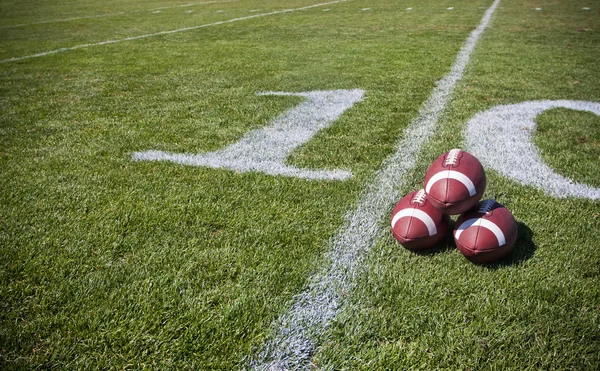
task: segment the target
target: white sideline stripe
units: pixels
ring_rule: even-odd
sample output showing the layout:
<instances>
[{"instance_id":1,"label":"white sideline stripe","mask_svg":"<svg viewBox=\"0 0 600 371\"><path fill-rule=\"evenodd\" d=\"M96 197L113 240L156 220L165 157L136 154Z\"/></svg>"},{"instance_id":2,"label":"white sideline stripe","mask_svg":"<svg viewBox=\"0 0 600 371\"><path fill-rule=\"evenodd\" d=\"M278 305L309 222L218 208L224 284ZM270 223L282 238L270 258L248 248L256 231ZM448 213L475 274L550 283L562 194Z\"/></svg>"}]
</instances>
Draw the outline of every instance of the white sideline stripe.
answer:
<instances>
[{"instance_id":1,"label":"white sideline stripe","mask_svg":"<svg viewBox=\"0 0 600 371\"><path fill-rule=\"evenodd\" d=\"M154 11L174 8L189 7L199 5L234 2L240 0L225 0L221 1L217 1L201 2L181 5L148 9L143 9L135 10L112 13L101 14L68 18L59 19L36 22L11 25L0 26L0 29L23 27L32 25L36 25L54 23L73 21L73 20L90 19L108 17L121 15L133 13L150 12Z\"/></svg>"},{"instance_id":2,"label":"white sideline stripe","mask_svg":"<svg viewBox=\"0 0 600 371\"><path fill-rule=\"evenodd\" d=\"M504 235L501 229L494 223L488 220L481 218L474 218L468 220L464 222L459 226L455 232L455 237L458 241L462 232L470 227L481 227L485 228L489 230L496 236L499 246L502 246L506 244L506 240Z\"/></svg>"},{"instance_id":3,"label":"white sideline stripe","mask_svg":"<svg viewBox=\"0 0 600 371\"><path fill-rule=\"evenodd\" d=\"M277 11L266 13L256 14L249 16L242 17L195 26L166 31L129 37L121 39L103 41L101 42L77 45L72 47L67 47L40 53L25 56L2 60L0 60L0 63L6 63L44 56L61 52L70 51L85 48L110 44L120 43L120 42L137 40L150 37L165 35L189 31L207 27L220 25L255 18L292 12L309 9L322 6L346 2L352 0L337 0L334 1L306 6L298 8L294 8Z\"/></svg>"},{"instance_id":4,"label":"white sideline stripe","mask_svg":"<svg viewBox=\"0 0 600 371\"><path fill-rule=\"evenodd\" d=\"M336 235L330 239L324 260L329 263L325 268L308 278L307 287L305 291L295 296L289 312L281 315L274 323L275 329L271 339L267 339L263 349L254 359L249 361L248 367L259 370L309 369L311 356L335 317L339 312L343 296L352 291L356 285L356 278L361 270L364 257L376 241L383 235L384 231L381 221L400 197L400 191L406 184L410 170L414 167L423 144L432 136L440 116L445 109L457 83L462 77L471 55L481 35L487 26L500 0L495 0L485 13L478 27L472 32L463 45L448 75L439 80L430 97L423 105L418 115L405 130L403 135L397 143L395 152L384 161L380 170L376 173L374 182L368 185L360 197L354 210L347 213L343 224Z\"/></svg>"},{"instance_id":5,"label":"white sideline stripe","mask_svg":"<svg viewBox=\"0 0 600 371\"><path fill-rule=\"evenodd\" d=\"M429 193L433 185L438 181L445 179L454 179L460 182L468 189L470 196L476 195L476 190L474 185L470 179L465 175L459 172L451 170L447 170L436 173L433 177L431 177L426 186L426 192Z\"/></svg>"},{"instance_id":6,"label":"white sideline stripe","mask_svg":"<svg viewBox=\"0 0 600 371\"><path fill-rule=\"evenodd\" d=\"M421 221L425 224L428 230L429 236L433 236L433 235L437 234L437 229L435 223L431 217L426 213L420 210L413 208L408 208L402 210L395 214L391 222L392 229L394 228L396 223L403 217L415 217Z\"/></svg>"}]
</instances>

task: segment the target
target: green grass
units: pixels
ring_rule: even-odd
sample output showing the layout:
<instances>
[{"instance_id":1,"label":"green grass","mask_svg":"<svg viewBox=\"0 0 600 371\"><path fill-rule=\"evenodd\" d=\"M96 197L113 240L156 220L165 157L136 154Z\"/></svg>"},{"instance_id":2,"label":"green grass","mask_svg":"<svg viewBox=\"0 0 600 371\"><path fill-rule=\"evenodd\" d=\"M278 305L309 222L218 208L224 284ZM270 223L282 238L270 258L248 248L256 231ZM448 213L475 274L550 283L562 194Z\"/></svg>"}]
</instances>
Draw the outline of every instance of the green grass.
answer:
<instances>
[{"instance_id":1,"label":"green grass","mask_svg":"<svg viewBox=\"0 0 600 371\"><path fill-rule=\"evenodd\" d=\"M291 297L303 290L307 277L322 265L322 254L360 193L439 80L447 73L463 41L479 22L490 1L354 1L185 32L65 52L0 65L0 369L234 369L246 364L271 333L273 320L288 310ZM450 245L431 255L416 255L402 249L389 234L371 251L360 284L313 360L317 367L341 369L525 368L596 369L600 363L599 333L600 217L597 201L554 199L535 189L522 187L490 171L487 195L507 205L520 223L519 244L510 259L489 267L472 265ZM584 1L522 2L503 0L433 141L425 146L409 188L418 187L429 162L443 152L462 143L463 126L474 113L502 104L538 99L570 99L600 101L598 56L600 20L597 11L583 12ZM112 12L130 12L120 16L0 29L0 60L64 47L185 27L249 15L249 10L271 11L315 4L319 1L241 1L164 10L157 14L131 11L188 3L183 1L153 1L91 2L74 0L67 3L1 2L0 26ZM356 175L347 182L322 182L160 163L131 162L131 152L154 149L178 152L207 152L230 144L300 102L297 97L256 96L258 91L301 91L357 88L366 90L366 98L292 154L288 162L299 167L349 169ZM536 141L549 165L576 180L599 186L597 116L555 109L539 117Z\"/></svg>"},{"instance_id":2,"label":"green grass","mask_svg":"<svg viewBox=\"0 0 600 371\"><path fill-rule=\"evenodd\" d=\"M535 142L542 150L542 156L546 163L555 169L559 169L560 173L577 181L598 187L600 186L600 160L600 118L592 113L561 109L555 109L543 114L537 119Z\"/></svg>"},{"instance_id":3,"label":"green grass","mask_svg":"<svg viewBox=\"0 0 600 371\"><path fill-rule=\"evenodd\" d=\"M597 202L576 199L560 200L545 195L538 190L521 186L488 169L488 186L484 197L495 198L512 210L519 224L519 237L513 253L498 263L487 266L473 265L459 253L452 242L427 254L415 254L403 249L388 235L373 249L358 289L335 325L329 340L315 357L317 365L346 369L597 369L600 364L600 298L598 294L600 285L600 210ZM427 147L416 169L414 181L405 191L421 187L426 168L439 154L464 143L463 131L466 123L474 114L498 105L538 99L598 100L600 91L596 83L600 72L594 60L600 55L598 30L600 23L597 13L582 13L583 2L503 2L474 55L466 76L457 89L451 107L434 139ZM598 117L590 114L561 109L548 111L538 117L534 142L540 147L544 160L558 172L598 187L600 163L596 146ZM543 14L531 10L543 6ZM576 32L583 27L590 32Z\"/></svg>"},{"instance_id":4,"label":"green grass","mask_svg":"<svg viewBox=\"0 0 600 371\"><path fill-rule=\"evenodd\" d=\"M286 310L290 297L301 290L309 273L318 265L323 250L367 178L392 148L393 142L453 60L461 43L481 15L475 2L467 14L451 16L432 3L419 18L388 10L398 8L394 2L382 3L370 13L361 12L362 4L352 2L335 6L326 14L319 9L229 24L197 31L74 51L2 65L2 196L1 334L2 364L8 368L52 367L65 368L122 368L127 367L233 369L260 345L275 317ZM131 152L149 149L195 152L214 150L237 140L248 130L261 126L299 101L293 97L257 97L256 92L268 90L301 91L360 87L367 91L367 99L293 155L289 162L301 166L350 168L357 176L349 182L317 182L156 163L131 162ZM47 33L51 47L102 40L113 31L114 23L96 21L102 37L78 32L75 40L55 40ZM222 7L277 8L294 4L243 1ZM10 40L4 39L7 55L17 55ZM37 52L30 43L17 52ZM175 17L170 29L185 26ZM431 28L423 25L424 18L431 18Z\"/></svg>"}]
</instances>

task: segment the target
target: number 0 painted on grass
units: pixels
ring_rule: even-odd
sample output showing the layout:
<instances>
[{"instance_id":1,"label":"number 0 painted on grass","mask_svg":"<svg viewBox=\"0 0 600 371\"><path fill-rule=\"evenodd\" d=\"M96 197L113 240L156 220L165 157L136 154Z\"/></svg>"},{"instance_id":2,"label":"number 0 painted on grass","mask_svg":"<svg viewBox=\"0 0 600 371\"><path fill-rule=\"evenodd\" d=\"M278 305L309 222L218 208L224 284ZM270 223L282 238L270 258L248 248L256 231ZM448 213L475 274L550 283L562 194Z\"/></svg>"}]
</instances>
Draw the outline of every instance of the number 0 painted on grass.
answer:
<instances>
[{"instance_id":1,"label":"number 0 painted on grass","mask_svg":"<svg viewBox=\"0 0 600 371\"><path fill-rule=\"evenodd\" d=\"M503 175L522 184L534 186L541 189L546 193L559 198L572 197L588 198L593 200L600 199L600 189L576 182L560 175L544 163L537 148L532 141L532 133L535 128L535 118L544 111L554 108L564 108L582 111L588 111L600 116L600 104L593 102L560 100L554 101L545 100L524 102L519 104L498 106L477 115L467 124L467 144L469 149L482 163L486 167L492 168Z\"/></svg>"},{"instance_id":2,"label":"number 0 painted on grass","mask_svg":"<svg viewBox=\"0 0 600 371\"><path fill-rule=\"evenodd\" d=\"M260 95L285 95L306 97L305 101L294 108L279 116L266 127L249 132L239 141L220 150L212 152L199 154L180 154L157 151L135 152L132 159L143 161L169 161L180 164L232 170L242 172L261 172L271 175L279 175L318 180L343 180L353 176L349 171L337 169L333 170L314 170L302 169L285 164L285 159L296 148L306 142L320 130L329 126L347 110L357 102L361 101L364 94L363 90L332 90L295 93L277 92L260 93Z\"/></svg>"}]
</instances>

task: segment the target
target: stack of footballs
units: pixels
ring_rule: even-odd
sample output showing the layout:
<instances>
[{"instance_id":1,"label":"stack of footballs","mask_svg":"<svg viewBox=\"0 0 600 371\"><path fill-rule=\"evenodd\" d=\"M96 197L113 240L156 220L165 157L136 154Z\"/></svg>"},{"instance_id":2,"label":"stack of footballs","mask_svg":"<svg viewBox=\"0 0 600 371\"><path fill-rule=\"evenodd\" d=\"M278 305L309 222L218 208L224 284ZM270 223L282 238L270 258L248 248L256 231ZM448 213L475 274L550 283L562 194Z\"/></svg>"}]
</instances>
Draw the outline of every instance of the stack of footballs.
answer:
<instances>
[{"instance_id":1,"label":"stack of footballs","mask_svg":"<svg viewBox=\"0 0 600 371\"><path fill-rule=\"evenodd\" d=\"M452 149L435 160L428 169L424 181L424 189L412 192L400 200L393 210L391 222L393 235L405 248L413 250L421 250L430 248L444 240L449 228L449 215L460 215L456 221L453 233L454 239L459 250L466 258L476 263L489 263L502 258L512 250L517 238L517 225L511 212L492 198L480 202L486 186L486 176L482 165L472 154L458 149Z\"/></svg>"}]
</instances>

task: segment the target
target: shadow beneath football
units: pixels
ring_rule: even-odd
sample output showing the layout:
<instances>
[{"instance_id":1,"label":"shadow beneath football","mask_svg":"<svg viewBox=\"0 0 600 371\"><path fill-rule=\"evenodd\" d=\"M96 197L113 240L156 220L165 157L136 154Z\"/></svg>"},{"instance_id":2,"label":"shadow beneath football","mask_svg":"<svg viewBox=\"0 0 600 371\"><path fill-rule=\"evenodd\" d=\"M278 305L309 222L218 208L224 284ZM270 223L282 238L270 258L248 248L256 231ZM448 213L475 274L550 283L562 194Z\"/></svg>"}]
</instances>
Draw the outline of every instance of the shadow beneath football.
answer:
<instances>
[{"instance_id":1,"label":"shadow beneath football","mask_svg":"<svg viewBox=\"0 0 600 371\"><path fill-rule=\"evenodd\" d=\"M447 252L452 250L456 250L456 243L455 243L452 231L454 230L455 224L454 220L450 219L449 221L448 232L443 240L434 246L430 248L421 250L409 250L418 255L426 256L439 254Z\"/></svg>"},{"instance_id":2,"label":"shadow beneath football","mask_svg":"<svg viewBox=\"0 0 600 371\"><path fill-rule=\"evenodd\" d=\"M518 265L531 258L534 254L536 248L533 242L533 232L527 225L521 222L517 222L518 228L518 236L515 245L510 253L503 258L495 262L486 264L481 264L489 268L494 269L510 266Z\"/></svg>"}]
</instances>

